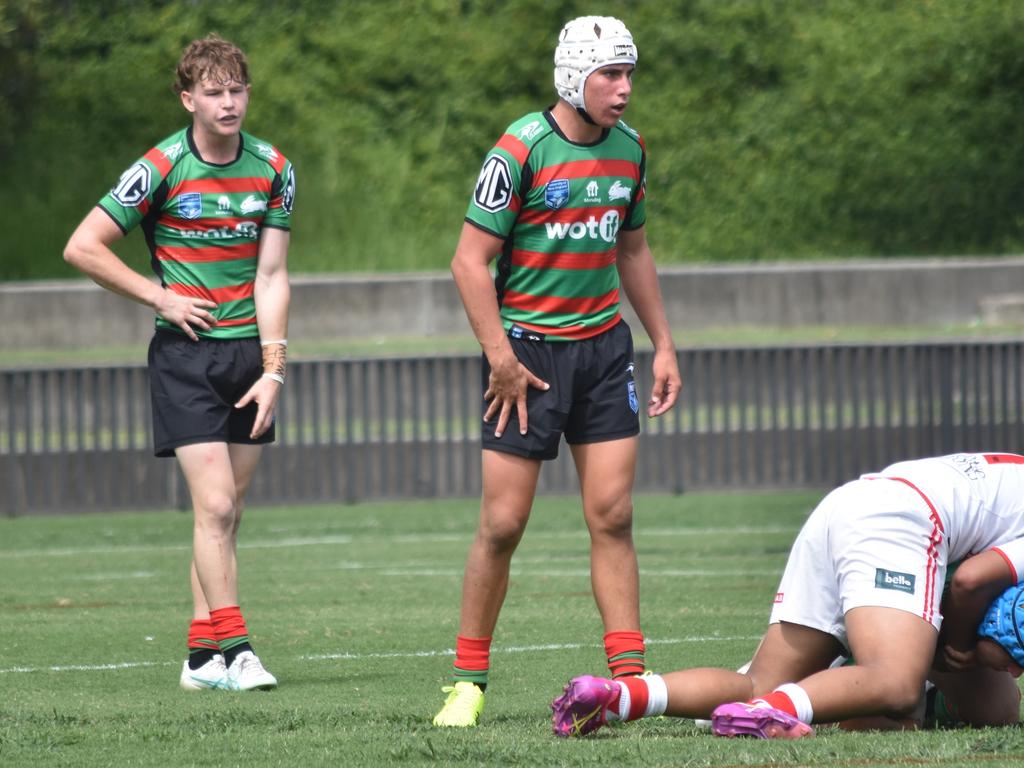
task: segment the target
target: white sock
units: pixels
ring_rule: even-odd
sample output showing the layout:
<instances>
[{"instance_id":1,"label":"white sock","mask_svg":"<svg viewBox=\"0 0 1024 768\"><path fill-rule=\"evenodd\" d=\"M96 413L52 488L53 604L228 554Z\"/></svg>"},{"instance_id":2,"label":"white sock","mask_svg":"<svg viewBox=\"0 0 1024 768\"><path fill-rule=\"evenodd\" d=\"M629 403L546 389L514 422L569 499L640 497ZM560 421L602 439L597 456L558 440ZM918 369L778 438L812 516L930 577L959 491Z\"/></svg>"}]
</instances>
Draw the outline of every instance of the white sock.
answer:
<instances>
[{"instance_id":1,"label":"white sock","mask_svg":"<svg viewBox=\"0 0 1024 768\"><path fill-rule=\"evenodd\" d=\"M667 707L668 690L663 677L659 675L646 675L639 678L646 683L648 688L648 703L644 715L645 717L658 716L663 714Z\"/></svg>"}]
</instances>

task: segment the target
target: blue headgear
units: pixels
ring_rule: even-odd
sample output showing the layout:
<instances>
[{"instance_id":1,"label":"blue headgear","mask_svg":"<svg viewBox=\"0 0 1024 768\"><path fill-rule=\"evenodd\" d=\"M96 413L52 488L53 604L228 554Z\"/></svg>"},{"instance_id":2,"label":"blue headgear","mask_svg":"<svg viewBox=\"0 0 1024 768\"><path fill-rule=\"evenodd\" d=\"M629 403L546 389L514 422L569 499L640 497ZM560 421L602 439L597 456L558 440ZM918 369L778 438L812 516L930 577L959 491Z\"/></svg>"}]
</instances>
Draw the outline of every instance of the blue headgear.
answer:
<instances>
[{"instance_id":1,"label":"blue headgear","mask_svg":"<svg viewBox=\"0 0 1024 768\"><path fill-rule=\"evenodd\" d=\"M1024 611L1024 585L1015 585L1006 590L992 602L977 631L978 636L994 641L1008 653L1018 665L1024 666Z\"/></svg>"}]
</instances>

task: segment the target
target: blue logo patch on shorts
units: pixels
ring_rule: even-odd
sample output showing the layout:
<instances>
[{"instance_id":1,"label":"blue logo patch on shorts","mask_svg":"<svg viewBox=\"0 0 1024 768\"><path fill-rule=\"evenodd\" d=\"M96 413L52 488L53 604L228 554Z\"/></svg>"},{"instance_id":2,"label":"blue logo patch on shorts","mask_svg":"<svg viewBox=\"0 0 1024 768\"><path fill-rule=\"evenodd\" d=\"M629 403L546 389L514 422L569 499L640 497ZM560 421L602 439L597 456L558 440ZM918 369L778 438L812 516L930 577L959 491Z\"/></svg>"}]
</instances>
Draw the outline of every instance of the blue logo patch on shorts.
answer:
<instances>
[{"instance_id":1,"label":"blue logo patch on shorts","mask_svg":"<svg viewBox=\"0 0 1024 768\"><path fill-rule=\"evenodd\" d=\"M639 404L637 395L635 382L631 380L627 382L627 389L629 406L633 412L638 414L639 410Z\"/></svg>"},{"instance_id":2,"label":"blue logo patch on shorts","mask_svg":"<svg viewBox=\"0 0 1024 768\"><path fill-rule=\"evenodd\" d=\"M200 218L202 211L202 201L200 193L184 193L179 196L178 201L178 209L180 218L192 220Z\"/></svg>"},{"instance_id":3,"label":"blue logo patch on shorts","mask_svg":"<svg viewBox=\"0 0 1024 768\"><path fill-rule=\"evenodd\" d=\"M569 198L569 179L556 179L549 182L546 187L544 195L544 200L545 204L549 209L556 210L564 206Z\"/></svg>"},{"instance_id":4,"label":"blue logo patch on shorts","mask_svg":"<svg viewBox=\"0 0 1024 768\"><path fill-rule=\"evenodd\" d=\"M890 571L877 567L875 577L875 588L888 589L902 591L911 594L915 593L915 575Z\"/></svg>"}]
</instances>

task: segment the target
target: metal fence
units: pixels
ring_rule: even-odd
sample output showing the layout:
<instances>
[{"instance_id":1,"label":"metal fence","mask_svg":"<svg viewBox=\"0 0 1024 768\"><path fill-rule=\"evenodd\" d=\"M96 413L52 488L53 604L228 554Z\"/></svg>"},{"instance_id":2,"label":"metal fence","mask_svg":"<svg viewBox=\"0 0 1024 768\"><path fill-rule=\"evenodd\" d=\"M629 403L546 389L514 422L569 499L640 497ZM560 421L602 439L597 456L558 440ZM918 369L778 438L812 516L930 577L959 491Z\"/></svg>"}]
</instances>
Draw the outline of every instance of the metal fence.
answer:
<instances>
[{"instance_id":1,"label":"metal fence","mask_svg":"<svg viewBox=\"0 0 1024 768\"><path fill-rule=\"evenodd\" d=\"M684 490L828 487L898 459L964 450L1020 451L1024 434L1024 341L696 349L679 353L685 388L676 410L656 420L644 419L636 489L679 493ZM291 363L278 414L278 442L266 450L249 495L250 503L353 502L367 499L472 496L479 493L480 360L475 355L416 358L308 360ZM14 369L0 371L0 515L185 507L188 498L175 461L152 457L147 373L144 367L91 367L71 369ZM571 458L563 447L562 455L542 471L541 491L566 492L577 488ZM636 367L641 395L649 390L650 352L640 352Z\"/></svg>"}]
</instances>

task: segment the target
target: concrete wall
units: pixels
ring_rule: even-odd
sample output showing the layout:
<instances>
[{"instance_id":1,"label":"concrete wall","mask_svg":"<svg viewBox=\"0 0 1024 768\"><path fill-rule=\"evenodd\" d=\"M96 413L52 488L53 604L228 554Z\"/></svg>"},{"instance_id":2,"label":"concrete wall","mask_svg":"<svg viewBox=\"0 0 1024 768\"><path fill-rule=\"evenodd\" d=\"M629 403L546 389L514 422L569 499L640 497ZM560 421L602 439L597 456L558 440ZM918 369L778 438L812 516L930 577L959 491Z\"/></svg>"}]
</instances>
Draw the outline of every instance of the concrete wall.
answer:
<instances>
[{"instance_id":1,"label":"concrete wall","mask_svg":"<svg viewBox=\"0 0 1024 768\"><path fill-rule=\"evenodd\" d=\"M862 325L867 326L964 324L978 320L1015 323L1024 317L1024 256L985 258L897 259L675 267L661 269L661 283L670 322L677 329L737 326ZM294 276L289 336L304 339L453 335L470 332L451 276L441 273L391 275ZM152 312L146 308L115 296L86 280L9 283L0 286L0 349L145 344L152 333ZM627 317L635 326L635 319L628 310Z\"/></svg>"}]
</instances>

